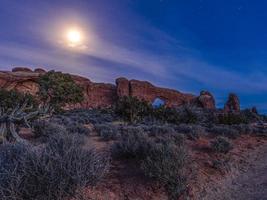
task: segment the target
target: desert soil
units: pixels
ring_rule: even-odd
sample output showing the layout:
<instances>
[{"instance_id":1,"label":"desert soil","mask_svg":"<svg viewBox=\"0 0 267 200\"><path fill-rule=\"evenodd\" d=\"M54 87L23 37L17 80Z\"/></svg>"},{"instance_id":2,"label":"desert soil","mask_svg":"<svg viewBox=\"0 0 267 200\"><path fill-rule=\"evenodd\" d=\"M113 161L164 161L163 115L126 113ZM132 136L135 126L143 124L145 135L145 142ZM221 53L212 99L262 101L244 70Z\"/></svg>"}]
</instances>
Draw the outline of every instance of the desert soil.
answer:
<instances>
[{"instance_id":1,"label":"desert soil","mask_svg":"<svg viewBox=\"0 0 267 200\"><path fill-rule=\"evenodd\" d=\"M265 145L264 151L259 155L257 159L249 169L246 173L241 174L237 179L233 181L232 186L232 187L229 192L229 197L228 199L238 200L242 199L243 200L267 200L267 145ZM227 199L227 196L226 198L223 199Z\"/></svg>"},{"instance_id":2,"label":"desert soil","mask_svg":"<svg viewBox=\"0 0 267 200\"><path fill-rule=\"evenodd\" d=\"M211 195L207 198L210 200L247 200L267 200L267 145L264 145L260 154L258 154L247 170L237 176L230 181L226 181L228 185L226 189L221 191L214 195L215 196Z\"/></svg>"}]
</instances>

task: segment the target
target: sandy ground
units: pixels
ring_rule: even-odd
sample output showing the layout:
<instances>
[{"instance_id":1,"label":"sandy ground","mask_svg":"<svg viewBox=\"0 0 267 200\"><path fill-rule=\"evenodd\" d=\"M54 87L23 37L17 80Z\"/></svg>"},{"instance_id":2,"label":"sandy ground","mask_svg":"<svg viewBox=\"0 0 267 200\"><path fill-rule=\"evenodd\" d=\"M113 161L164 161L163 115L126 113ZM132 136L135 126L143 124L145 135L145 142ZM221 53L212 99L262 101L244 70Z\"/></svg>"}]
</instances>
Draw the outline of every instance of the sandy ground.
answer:
<instances>
[{"instance_id":1,"label":"sandy ground","mask_svg":"<svg viewBox=\"0 0 267 200\"><path fill-rule=\"evenodd\" d=\"M261 152L250 161L250 165L240 173L226 179L222 184L223 187L217 187L217 191L216 189L209 190L209 193L200 199L207 200L267 200L267 146L266 144L261 147Z\"/></svg>"},{"instance_id":2,"label":"sandy ground","mask_svg":"<svg viewBox=\"0 0 267 200\"><path fill-rule=\"evenodd\" d=\"M267 146L266 144L263 150L265 150L258 157L257 159L249 169L248 171L242 174L238 177L232 182L232 186L229 192L228 197L224 197L223 199L244 200L267 200Z\"/></svg>"},{"instance_id":3,"label":"sandy ground","mask_svg":"<svg viewBox=\"0 0 267 200\"><path fill-rule=\"evenodd\" d=\"M194 174L191 178L195 181L189 183L196 188L189 192L189 196L180 199L201 200L267 200L267 139L246 136L242 136L234 142L234 148L227 156L233 164L230 171L222 173L218 170L211 167L211 160L218 159L222 157L213 154L208 150L210 139L204 138L194 141L189 141L188 146L190 149L190 161L192 166L196 166L189 173ZM112 162L111 168L110 172L103 182L94 188L88 188L84 191L86 199L103 200L167 200L167 196L164 189L144 178L132 162ZM113 142L105 142L96 136L88 137L85 146L94 147L101 151L107 151ZM26 129L22 129L20 133L24 138L29 139L33 135ZM190 195L191 191L193 195Z\"/></svg>"}]
</instances>

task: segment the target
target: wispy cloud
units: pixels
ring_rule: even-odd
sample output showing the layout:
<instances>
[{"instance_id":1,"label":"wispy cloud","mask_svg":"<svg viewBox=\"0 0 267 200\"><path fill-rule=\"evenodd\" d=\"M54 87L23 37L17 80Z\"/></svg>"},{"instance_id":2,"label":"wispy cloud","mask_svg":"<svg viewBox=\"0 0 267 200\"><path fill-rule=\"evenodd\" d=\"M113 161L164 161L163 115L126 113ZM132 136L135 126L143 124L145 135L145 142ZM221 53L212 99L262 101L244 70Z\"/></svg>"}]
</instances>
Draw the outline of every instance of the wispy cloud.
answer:
<instances>
[{"instance_id":1,"label":"wispy cloud","mask_svg":"<svg viewBox=\"0 0 267 200\"><path fill-rule=\"evenodd\" d=\"M230 67L212 63L203 57L201 52L195 47L168 34L162 30L152 25L145 19L132 13L127 11L125 18L121 17L112 18L113 13L109 13L110 19L103 19L99 20L98 12L87 14L77 19L84 28L85 33L88 38L81 46L81 48L69 48L61 39L61 25L68 24L70 18L61 16L59 21L57 18L57 12L63 12L62 10L56 11L44 1L39 6L43 9L32 9L30 4L24 4L7 1L11 8L16 8L16 10L5 10L0 7L0 11L6 11L8 15L13 17L14 22L30 22L32 23L16 24L16 28L10 29L16 41L8 42L0 38L0 64L2 68L15 65L43 66L48 69L55 69L86 76L95 81L114 82L115 78L121 75L133 78L146 79L160 85L171 87L180 90L197 93L200 89L208 89L215 93L220 104L228 92L235 92L245 95L263 94L267 92L267 79L266 72L256 68L250 69L249 73L234 70ZM13 30L18 28L18 32ZM128 25L130 18L131 24ZM2 30L0 27L0 34Z\"/></svg>"}]
</instances>

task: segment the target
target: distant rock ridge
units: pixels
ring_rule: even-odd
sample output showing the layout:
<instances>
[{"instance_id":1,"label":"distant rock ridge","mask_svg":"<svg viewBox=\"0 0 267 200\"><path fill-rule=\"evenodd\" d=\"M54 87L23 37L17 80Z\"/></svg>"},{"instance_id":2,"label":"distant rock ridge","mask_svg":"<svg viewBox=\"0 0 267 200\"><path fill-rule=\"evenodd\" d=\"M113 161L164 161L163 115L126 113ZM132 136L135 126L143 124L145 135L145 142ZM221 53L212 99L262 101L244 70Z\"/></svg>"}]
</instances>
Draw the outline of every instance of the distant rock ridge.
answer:
<instances>
[{"instance_id":1,"label":"distant rock ridge","mask_svg":"<svg viewBox=\"0 0 267 200\"><path fill-rule=\"evenodd\" d=\"M118 97L129 96L133 96L139 98L137 99L142 99L151 103L157 98L164 100L165 104L170 107L180 106L184 104L188 104L193 101L192 100L196 98L194 95L190 94L185 94L175 90L164 88L157 87L146 81L132 80L128 80L125 78L121 77L121 78L116 79L117 91L117 95Z\"/></svg>"},{"instance_id":2,"label":"distant rock ridge","mask_svg":"<svg viewBox=\"0 0 267 200\"><path fill-rule=\"evenodd\" d=\"M85 97L83 102L78 104L68 106L71 108L87 108L108 107L116 103L117 99L124 96L133 96L151 103L157 98L162 99L168 107L177 107L186 104L208 109L216 109L215 104L215 100L212 94L207 91L202 91L198 97L192 94L182 93L178 91L171 89L158 87L146 81L134 80L129 80L123 77L117 78L116 81L116 85L105 83L95 83L84 77L75 75L71 75L75 82L84 88L83 92ZM37 81L40 75L46 73L46 70L39 68L34 70L24 67L14 67L11 72L9 71L0 71L0 87L9 90L13 89L22 92L34 95L38 92L39 88ZM225 111L229 112L233 110L240 110L238 97L231 95L225 106Z\"/></svg>"}]
</instances>

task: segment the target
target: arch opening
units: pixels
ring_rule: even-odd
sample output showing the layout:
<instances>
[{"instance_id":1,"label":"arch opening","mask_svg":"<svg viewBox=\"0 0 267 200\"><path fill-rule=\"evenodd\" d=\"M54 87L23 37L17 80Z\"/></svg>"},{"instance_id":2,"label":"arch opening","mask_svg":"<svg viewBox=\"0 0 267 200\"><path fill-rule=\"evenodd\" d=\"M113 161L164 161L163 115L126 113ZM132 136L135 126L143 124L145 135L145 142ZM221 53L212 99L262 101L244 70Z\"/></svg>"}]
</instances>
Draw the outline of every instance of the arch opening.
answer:
<instances>
[{"instance_id":1,"label":"arch opening","mask_svg":"<svg viewBox=\"0 0 267 200\"><path fill-rule=\"evenodd\" d=\"M166 103L164 99L157 97L157 99L156 97L152 103L152 106L155 108L157 108L165 105Z\"/></svg>"}]
</instances>

